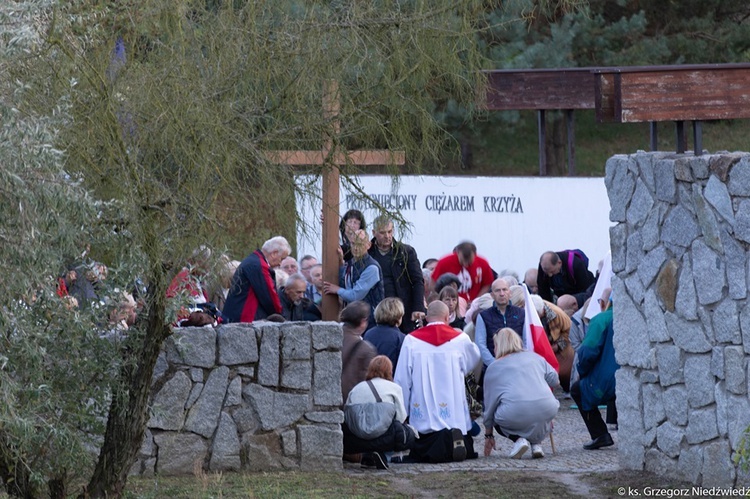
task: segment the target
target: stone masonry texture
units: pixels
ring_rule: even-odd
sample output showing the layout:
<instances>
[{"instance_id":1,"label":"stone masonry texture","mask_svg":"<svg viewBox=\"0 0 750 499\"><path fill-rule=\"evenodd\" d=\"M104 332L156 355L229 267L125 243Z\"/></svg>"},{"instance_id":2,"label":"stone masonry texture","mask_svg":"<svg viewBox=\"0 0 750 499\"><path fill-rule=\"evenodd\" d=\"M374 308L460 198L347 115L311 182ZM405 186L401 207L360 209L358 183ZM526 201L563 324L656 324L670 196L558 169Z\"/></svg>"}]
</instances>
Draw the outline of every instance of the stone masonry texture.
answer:
<instances>
[{"instance_id":1,"label":"stone masonry texture","mask_svg":"<svg viewBox=\"0 0 750 499\"><path fill-rule=\"evenodd\" d=\"M251 324L230 324L217 327L177 328L165 346L165 364L154 373L150 418L142 447L131 472L144 475L193 475L197 469L214 472L289 470L317 470L334 471L342 469L343 435L339 427L342 420L340 387L342 331L338 322L278 323L260 322Z\"/></svg>"},{"instance_id":2,"label":"stone masonry texture","mask_svg":"<svg viewBox=\"0 0 750 499\"><path fill-rule=\"evenodd\" d=\"M611 231L616 351L621 368L617 375L617 400L620 428L620 463L625 467L675 475L698 486L741 486L746 477L734 460L742 448L743 434L750 424L748 412L748 357L750 350L750 304L747 299L747 278L750 274L750 153L691 155L640 152L632 155L615 155L606 164L606 182L611 205L610 220L615 223ZM654 351L656 366L647 365L648 353ZM633 285L638 278L643 288Z\"/></svg>"}]
</instances>

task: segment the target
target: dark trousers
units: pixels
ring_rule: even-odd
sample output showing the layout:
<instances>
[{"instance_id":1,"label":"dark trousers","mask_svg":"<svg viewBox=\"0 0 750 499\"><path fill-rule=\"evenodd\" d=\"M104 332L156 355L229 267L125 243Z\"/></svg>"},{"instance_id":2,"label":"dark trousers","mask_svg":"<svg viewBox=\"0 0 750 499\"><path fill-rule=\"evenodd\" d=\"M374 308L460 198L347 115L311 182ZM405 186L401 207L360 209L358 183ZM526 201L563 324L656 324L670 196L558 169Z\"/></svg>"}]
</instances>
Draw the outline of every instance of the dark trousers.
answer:
<instances>
[{"instance_id":1,"label":"dark trousers","mask_svg":"<svg viewBox=\"0 0 750 499\"><path fill-rule=\"evenodd\" d=\"M518 435L510 434L505 433L498 425L494 425L495 430L502 436L509 439L513 442L517 441L519 437Z\"/></svg>"},{"instance_id":2,"label":"dark trousers","mask_svg":"<svg viewBox=\"0 0 750 499\"><path fill-rule=\"evenodd\" d=\"M616 401L612 400L607 403L606 422L608 424L617 424L617 416Z\"/></svg>"},{"instance_id":3,"label":"dark trousers","mask_svg":"<svg viewBox=\"0 0 750 499\"><path fill-rule=\"evenodd\" d=\"M582 397L580 389L580 382L576 381L570 388L570 394L575 402L582 417L589 433L592 439L595 439L609 432L606 424L602 417L598 407L595 406L593 410L584 410L582 404Z\"/></svg>"},{"instance_id":4,"label":"dark trousers","mask_svg":"<svg viewBox=\"0 0 750 499\"><path fill-rule=\"evenodd\" d=\"M439 431L428 433L421 433L410 452L409 458L416 462L435 463L441 463L453 461L453 438L451 430L444 429ZM467 452L466 459L476 459L479 455L474 451L473 438L464 434L464 443Z\"/></svg>"}]
</instances>

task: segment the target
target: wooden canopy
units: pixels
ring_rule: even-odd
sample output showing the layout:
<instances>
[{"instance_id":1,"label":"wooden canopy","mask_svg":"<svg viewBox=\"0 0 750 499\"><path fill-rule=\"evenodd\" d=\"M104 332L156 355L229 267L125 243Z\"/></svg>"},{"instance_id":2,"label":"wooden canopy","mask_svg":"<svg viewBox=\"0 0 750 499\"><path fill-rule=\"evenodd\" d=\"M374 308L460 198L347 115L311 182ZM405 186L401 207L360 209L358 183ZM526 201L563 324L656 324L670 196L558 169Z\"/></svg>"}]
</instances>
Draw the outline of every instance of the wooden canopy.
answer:
<instances>
[{"instance_id":1,"label":"wooden canopy","mask_svg":"<svg viewBox=\"0 0 750 499\"><path fill-rule=\"evenodd\" d=\"M651 150L657 149L657 122L672 121L676 122L677 152L685 152L684 121L693 121L695 155L702 155L702 138L701 121L750 118L750 64L704 64L700 65L649 66L637 67L601 67L486 71L489 85L486 100L482 103L487 110L513 110L536 109L539 117L539 139L540 173L545 174L544 127L544 110L566 110L568 122L568 165L570 174L574 173L574 147L573 112L577 109L595 109L598 122L630 123L635 122L650 122Z\"/></svg>"},{"instance_id":2,"label":"wooden canopy","mask_svg":"<svg viewBox=\"0 0 750 499\"><path fill-rule=\"evenodd\" d=\"M600 122L616 122L620 123L662 121L693 121L750 118L750 64L709 64L703 65L620 67L592 69L595 79L596 118Z\"/></svg>"}]
</instances>

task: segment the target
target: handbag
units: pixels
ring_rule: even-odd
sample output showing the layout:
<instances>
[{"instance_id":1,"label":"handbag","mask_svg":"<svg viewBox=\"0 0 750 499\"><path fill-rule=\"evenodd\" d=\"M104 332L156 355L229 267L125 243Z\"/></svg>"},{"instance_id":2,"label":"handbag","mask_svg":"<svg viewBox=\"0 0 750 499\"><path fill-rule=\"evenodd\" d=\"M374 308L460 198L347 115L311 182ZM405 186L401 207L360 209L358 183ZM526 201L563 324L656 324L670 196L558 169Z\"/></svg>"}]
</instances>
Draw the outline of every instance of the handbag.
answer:
<instances>
[{"instance_id":1,"label":"handbag","mask_svg":"<svg viewBox=\"0 0 750 499\"><path fill-rule=\"evenodd\" d=\"M372 382L368 379L367 383L375 396L377 402L347 405L344 410L344 420L351 433L362 439L369 440L382 436L388 429L395 418L396 414L396 408L394 404L387 402L383 402Z\"/></svg>"}]
</instances>

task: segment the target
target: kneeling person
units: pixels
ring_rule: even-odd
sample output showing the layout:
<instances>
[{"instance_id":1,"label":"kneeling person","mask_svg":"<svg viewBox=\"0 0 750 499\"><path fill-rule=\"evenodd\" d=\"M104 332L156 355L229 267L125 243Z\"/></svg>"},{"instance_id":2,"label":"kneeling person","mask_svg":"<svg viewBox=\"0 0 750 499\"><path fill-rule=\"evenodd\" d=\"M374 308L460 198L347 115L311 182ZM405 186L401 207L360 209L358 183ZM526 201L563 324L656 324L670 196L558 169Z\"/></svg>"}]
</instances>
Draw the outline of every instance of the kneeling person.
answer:
<instances>
[{"instance_id":1,"label":"kneeling person","mask_svg":"<svg viewBox=\"0 0 750 499\"><path fill-rule=\"evenodd\" d=\"M446 462L478 457L473 448L473 439L466 435L471 427L471 420L467 403L464 378L477 364L480 358L478 348L467 335L449 326L449 309L443 302L435 301L428 306L426 317L428 325L406 336L401 349L394 379L402 388L410 423L420 435L409 457L419 462Z\"/></svg>"},{"instance_id":2,"label":"kneeling person","mask_svg":"<svg viewBox=\"0 0 750 499\"><path fill-rule=\"evenodd\" d=\"M488 457L494 447L493 426L500 434L515 442L509 457L519 460L530 447L534 458L545 457L540 443L551 432L551 423L559 410L559 403L550 389L556 387L559 383L558 374L546 360L534 352L524 351L520 337L511 328L503 328L494 335L496 359L486 370L484 381L485 411L484 415L485 435L485 444L484 455Z\"/></svg>"},{"instance_id":3,"label":"kneeling person","mask_svg":"<svg viewBox=\"0 0 750 499\"><path fill-rule=\"evenodd\" d=\"M404 425L406 414L401 387L392 381L392 364L388 357L383 355L378 355L372 359L369 365L365 381L360 382L350 391L346 403L347 407L353 404L368 404L382 401L393 404L395 408L395 415L391 424L385 432L370 439L360 438L354 434L358 429L347 426L356 422L348 421L343 425L344 441L344 454L363 454L361 463L363 467L373 466L383 470L388 468L387 460L384 453L394 451L402 451L410 449L413 445L415 437L411 429Z\"/></svg>"}]
</instances>

